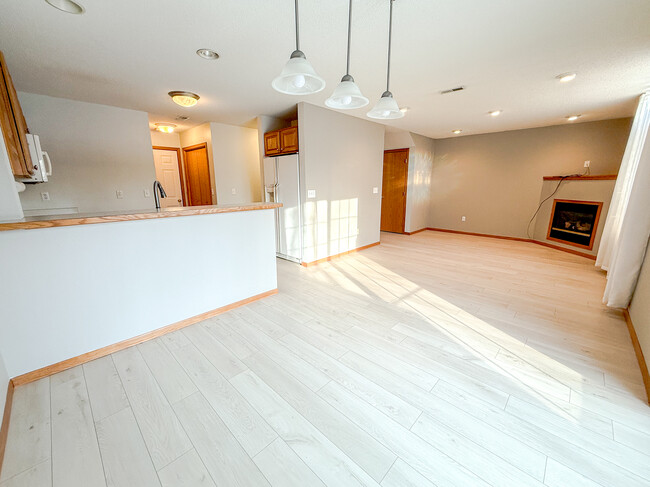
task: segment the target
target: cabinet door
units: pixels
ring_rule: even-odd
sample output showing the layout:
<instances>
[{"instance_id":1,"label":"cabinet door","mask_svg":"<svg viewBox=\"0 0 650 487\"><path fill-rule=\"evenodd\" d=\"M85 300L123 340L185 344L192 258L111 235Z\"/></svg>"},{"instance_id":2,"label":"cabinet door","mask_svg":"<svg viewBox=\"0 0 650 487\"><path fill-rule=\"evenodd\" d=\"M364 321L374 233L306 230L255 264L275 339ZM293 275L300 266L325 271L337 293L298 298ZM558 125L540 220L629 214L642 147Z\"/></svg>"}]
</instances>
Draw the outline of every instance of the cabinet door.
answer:
<instances>
[{"instance_id":1,"label":"cabinet door","mask_svg":"<svg viewBox=\"0 0 650 487\"><path fill-rule=\"evenodd\" d=\"M264 134L264 139L265 155L275 155L280 154L280 135L279 131L273 131Z\"/></svg>"},{"instance_id":2,"label":"cabinet door","mask_svg":"<svg viewBox=\"0 0 650 487\"><path fill-rule=\"evenodd\" d=\"M284 153L293 153L298 152L298 127L290 127L280 130L280 139L281 151L284 155Z\"/></svg>"},{"instance_id":3,"label":"cabinet door","mask_svg":"<svg viewBox=\"0 0 650 487\"><path fill-rule=\"evenodd\" d=\"M26 122L20 106L16 92L14 87L2 52L0 52L0 124L12 167L13 174L17 176L28 176L33 174L34 170L25 134L28 132Z\"/></svg>"}]
</instances>

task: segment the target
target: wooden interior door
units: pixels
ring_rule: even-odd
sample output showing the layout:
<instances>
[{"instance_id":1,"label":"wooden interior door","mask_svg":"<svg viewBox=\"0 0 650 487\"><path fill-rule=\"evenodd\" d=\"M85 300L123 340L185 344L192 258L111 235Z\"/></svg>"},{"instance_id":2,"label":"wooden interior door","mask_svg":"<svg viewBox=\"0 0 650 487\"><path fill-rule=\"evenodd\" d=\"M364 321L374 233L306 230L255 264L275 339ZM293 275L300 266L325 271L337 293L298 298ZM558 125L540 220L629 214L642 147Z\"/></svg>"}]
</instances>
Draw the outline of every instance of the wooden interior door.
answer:
<instances>
[{"instance_id":1,"label":"wooden interior door","mask_svg":"<svg viewBox=\"0 0 650 487\"><path fill-rule=\"evenodd\" d=\"M406 199L408 172L408 165L409 149L400 149L384 151L381 216L381 231L400 233L404 233L405 229Z\"/></svg>"},{"instance_id":2,"label":"wooden interior door","mask_svg":"<svg viewBox=\"0 0 650 487\"><path fill-rule=\"evenodd\" d=\"M206 143L202 143L191 147L183 148L187 189L187 206L191 206L212 205L212 191L209 167L209 162Z\"/></svg>"},{"instance_id":3,"label":"wooden interior door","mask_svg":"<svg viewBox=\"0 0 650 487\"><path fill-rule=\"evenodd\" d=\"M170 148L153 147L154 159L156 178L162 185L165 191L167 197L161 199L161 208L183 206L183 197L181 172L179 163L180 149Z\"/></svg>"}]
</instances>

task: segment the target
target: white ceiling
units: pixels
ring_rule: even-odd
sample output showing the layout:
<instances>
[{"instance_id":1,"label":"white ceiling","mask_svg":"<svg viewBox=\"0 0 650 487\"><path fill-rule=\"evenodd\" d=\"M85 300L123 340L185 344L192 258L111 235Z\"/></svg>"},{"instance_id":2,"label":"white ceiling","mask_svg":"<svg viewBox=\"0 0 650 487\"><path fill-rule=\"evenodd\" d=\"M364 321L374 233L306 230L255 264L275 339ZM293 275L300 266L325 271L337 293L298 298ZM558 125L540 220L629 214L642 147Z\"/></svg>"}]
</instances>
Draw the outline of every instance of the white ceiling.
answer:
<instances>
[{"instance_id":1,"label":"white ceiling","mask_svg":"<svg viewBox=\"0 0 650 487\"><path fill-rule=\"evenodd\" d=\"M146 111L153 114L152 121L171 121L178 114L191 116L190 124L211 121L248 125L256 115L287 115L299 100L321 105L344 73L347 20L347 0L300 0L301 48L328 85L322 93L296 98L273 91L270 80L278 74L294 47L293 0L78 0L87 9L84 15L70 15L52 8L43 0L3 1L0 18L0 42L18 90ZM436 138L451 137L451 129L463 128L463 135L565 123L565 115L580 113L582 122L633 115L636 97L650 86L650 0L397 0L394 5L394 36L391 90L400 105L412 108L402 120L388 122L391 126ZM388 0L354 0L351 73L373 104L385 88ZM171 90L188 90L202 95L198 106L186 110L173 104L166 93ZM206 61L194 54L197 48L213 48L222 56L218 61ZM578 79L565 85L556 81L556 74L577 71ZM461 85L467 86L464 92L442 96L439 91ZM368 107L349 112L352 116L364 117ZM491 118L488 110L503 109L501 117Z\"/></svg>"}]
</instances>

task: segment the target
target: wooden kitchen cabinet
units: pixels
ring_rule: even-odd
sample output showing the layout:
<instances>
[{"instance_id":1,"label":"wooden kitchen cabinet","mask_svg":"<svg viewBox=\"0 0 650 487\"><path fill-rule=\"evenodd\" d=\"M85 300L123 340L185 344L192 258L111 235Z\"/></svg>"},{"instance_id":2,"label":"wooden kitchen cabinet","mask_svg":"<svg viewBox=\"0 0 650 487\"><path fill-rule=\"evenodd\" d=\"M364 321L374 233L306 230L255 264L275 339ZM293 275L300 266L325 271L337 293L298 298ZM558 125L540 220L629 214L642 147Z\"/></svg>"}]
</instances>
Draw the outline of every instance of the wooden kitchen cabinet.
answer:
<instances>
[{"instance_id":1,"label":"wooden kitchen cabinet","mask_svg":"<svg viewBox=\"0 0 650 487\"><path fill-rule=\"evenodd\" d=\"M280 136L280 131L273 131L264 134L264 140L265 154L266 156L277 155L281 153Z\"/></svg>"},{"instance_id":2,"label":"wooden kitchen cabinet","mask_svg":"<svg viewBox=\"0 0 650 487\"><path fill-rule=\"evenodd\" d=\"M271 156L295 153L299 151L298 138L298 127L289 127L282 129L265 133L264 136L264 140L265 156Z\"/></svg>"},{"instance_id":3,"label":"wooden kitchen cabinet","mask_svg":"<svg viewBox=\"0 0 650 487\"><path fill-rule=\"evenodd\" d=\"M14 176L30 176L35 171L32 163L26 136L28 130L26 122L2 52L0 50L0 126L4 139L12 169Z\"/></svg>"}]
</instances>

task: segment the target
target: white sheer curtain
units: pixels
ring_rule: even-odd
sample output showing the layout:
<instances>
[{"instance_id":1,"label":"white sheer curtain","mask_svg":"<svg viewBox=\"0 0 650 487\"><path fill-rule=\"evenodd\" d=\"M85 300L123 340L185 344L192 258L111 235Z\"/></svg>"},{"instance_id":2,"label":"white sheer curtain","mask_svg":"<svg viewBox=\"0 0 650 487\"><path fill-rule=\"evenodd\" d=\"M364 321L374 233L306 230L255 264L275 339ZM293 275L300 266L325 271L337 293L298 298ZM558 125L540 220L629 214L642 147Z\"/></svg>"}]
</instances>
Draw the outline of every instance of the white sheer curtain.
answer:
<instances>
[{"instance_id":1,"label":"white sheer curtain","mask_svg":"<svg viewBox=\"0 0 650 487\"><path fill-rule=\"evenodd\" d=\"M607 306L620 308L627 307L632 296L644 257L650 234L650 145L648 129L650 122L650 93L644 93L640 98L613 194L597 257L596 265L607 271L607 283L603 300Z\"/></svg>"}]
</instances>

